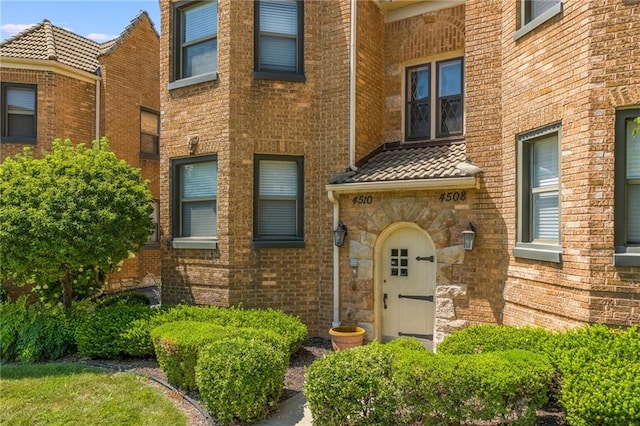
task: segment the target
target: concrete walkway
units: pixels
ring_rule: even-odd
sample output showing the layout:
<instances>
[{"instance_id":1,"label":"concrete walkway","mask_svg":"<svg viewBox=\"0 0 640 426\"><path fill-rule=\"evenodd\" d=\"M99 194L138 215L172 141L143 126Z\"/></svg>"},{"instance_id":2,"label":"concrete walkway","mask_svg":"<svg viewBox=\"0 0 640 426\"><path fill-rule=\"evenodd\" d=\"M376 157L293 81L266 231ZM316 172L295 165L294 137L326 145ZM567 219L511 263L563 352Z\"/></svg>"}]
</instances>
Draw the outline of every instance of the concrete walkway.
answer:
<instances>
[{"instance_id":1,"label":"concrete walkway","mask_svg":"<svg viewBox=\"0 0 640 426\"><path fill-rule=\"evenodd\" d=\"M300 392L289 399L281 403L278 411L265 420L256 424L256 426L312 426L312 417L306 400L302 392Z\"/></svg>"}]
</instances>

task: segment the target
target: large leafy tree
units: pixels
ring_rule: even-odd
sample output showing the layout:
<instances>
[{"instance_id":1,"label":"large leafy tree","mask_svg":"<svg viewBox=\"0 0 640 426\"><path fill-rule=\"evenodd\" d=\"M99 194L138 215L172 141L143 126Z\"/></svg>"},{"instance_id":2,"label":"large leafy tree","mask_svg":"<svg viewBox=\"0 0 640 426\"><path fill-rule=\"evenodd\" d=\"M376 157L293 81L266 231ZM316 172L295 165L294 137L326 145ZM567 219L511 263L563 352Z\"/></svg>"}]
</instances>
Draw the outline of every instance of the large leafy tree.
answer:
<instances>
[{"instance_id":1,"label":"large leafy tree","mask_svg":"<svg viewBox=\"0 0 640 426\"><path fill-rule=\"evenodd\" d=\"M0 280L18 285L32 284L46 296L62 298L66 307L70 307L75 296L90 293L87 286L101 286L103 274L117 268L148 240L151 228L152 196L139 170L118 159L108 146L105 138L89 147L83 144L73 145L70 140L54 141L52 151L43 153L42 159L36 159L28 148L14 158L7 158L0 166Z\"/></svg>"}]
</instances>

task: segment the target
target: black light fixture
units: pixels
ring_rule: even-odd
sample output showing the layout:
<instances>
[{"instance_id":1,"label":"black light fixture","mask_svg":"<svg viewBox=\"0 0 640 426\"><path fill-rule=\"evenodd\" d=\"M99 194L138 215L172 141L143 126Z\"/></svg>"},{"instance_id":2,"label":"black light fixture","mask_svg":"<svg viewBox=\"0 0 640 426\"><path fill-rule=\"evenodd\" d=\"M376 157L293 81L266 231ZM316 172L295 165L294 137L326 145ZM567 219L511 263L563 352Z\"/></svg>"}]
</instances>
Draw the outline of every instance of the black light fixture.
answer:
<instances>
[{"instance_id":1,"label":"black light fixture","mask_svg":"<svg viewBox=\"0 0 640 426\"><path fill-rule=\"evenodd\" d=\"M472 250L475 237L476 233L476 229L474 225L470 222L466 229L462 231L463 241L463 245L464 249L468 251Z\"/></svg>"},{"instance_id":2,"label":"black light fixture","mask_svg":"<svg viewBox=\"0 0 640 426\"><path fill-rule=\"evenodd\" d=\"M345 238L348 232L346 225L340 221L337 227L333 232L334 236L334 244L338 247L339 247L343 246Z\"/></svg>"}]
</instances>

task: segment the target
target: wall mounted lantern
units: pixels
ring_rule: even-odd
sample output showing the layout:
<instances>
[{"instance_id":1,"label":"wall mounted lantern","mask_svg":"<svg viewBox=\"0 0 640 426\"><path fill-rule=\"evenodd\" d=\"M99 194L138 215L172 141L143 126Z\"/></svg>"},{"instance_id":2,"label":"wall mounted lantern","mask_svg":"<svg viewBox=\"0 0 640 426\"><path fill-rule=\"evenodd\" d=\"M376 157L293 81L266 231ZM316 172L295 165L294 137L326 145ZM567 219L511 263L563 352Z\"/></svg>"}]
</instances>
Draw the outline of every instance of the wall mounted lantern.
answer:
<instances>
[{"instance_id":1,"label":"wall mounted lantern","mask_svg":"<svg viewBox=\"0 0 640 426\"><path fill-rule=\"evenodd\" d=\"M334 242L335 246L339 247L343 246L345 238L348 232L346 225L345 225L340 221L337 227L333 232L334 236Z\"/></svg>"},{"instance_id":2,"label":"wall mounted lantern","mask_svg":"<svg viewBox=\"0 0 640 426\"><path fill-rule=\"evenodd\" d=\"M462 231L463 241L463 245L464 249L469 251L472 250L475 237L476 233L476 229L474 225L470 222L466 229Z\"/></svg>"}]
</instances>

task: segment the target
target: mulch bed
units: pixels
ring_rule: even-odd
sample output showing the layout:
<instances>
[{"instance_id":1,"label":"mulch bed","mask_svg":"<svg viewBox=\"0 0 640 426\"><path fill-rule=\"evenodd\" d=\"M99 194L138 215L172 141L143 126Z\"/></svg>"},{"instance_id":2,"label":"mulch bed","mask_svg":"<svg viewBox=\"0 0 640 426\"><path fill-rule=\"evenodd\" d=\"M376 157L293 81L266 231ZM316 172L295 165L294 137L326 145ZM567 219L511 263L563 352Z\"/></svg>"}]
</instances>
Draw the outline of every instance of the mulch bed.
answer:
<instances>
[{"instance_id":1,"label":"mulch bed","mask_svg":"<svg viewBox=\"0 0 640 426\"><path fill-rule=\"evenodd\" d=\"M305 340L302 346L292 357L286 373L284 387L281 397L281 401L287 400L303 390L305 369L317 359L321 358L332 351L330 340L318 337L313 337ZM140 375L156 377L162 381L167 382L166 374L160 369L156 360L150 359L129 358L100 361L80 359L76 357L67 357L63 361L85 362L98 366L124 371L132 372ZM149 379L150 384L160 388L173 400L176 407L187 415L189 426L207 426L216 425L215 421L206 418L191 404L183 398L184 394L198 403L200 395L196 392L173 391ZM568 425L561 410L556 406L551 404L538 411L536 426L564 426Z\"/></svg>"}]
</instances>

